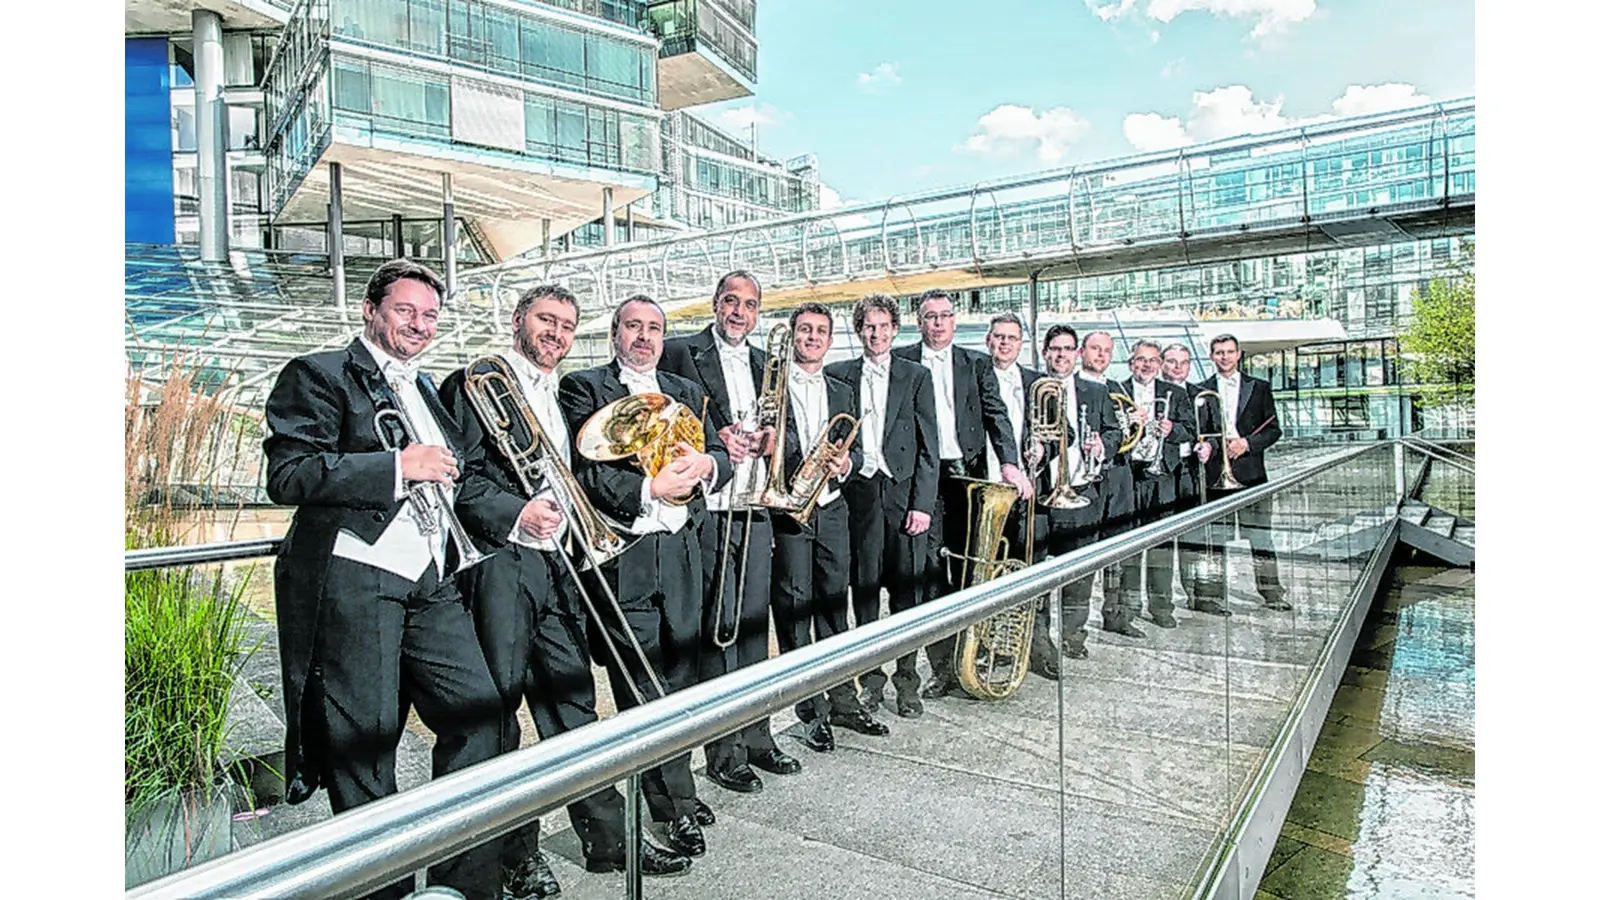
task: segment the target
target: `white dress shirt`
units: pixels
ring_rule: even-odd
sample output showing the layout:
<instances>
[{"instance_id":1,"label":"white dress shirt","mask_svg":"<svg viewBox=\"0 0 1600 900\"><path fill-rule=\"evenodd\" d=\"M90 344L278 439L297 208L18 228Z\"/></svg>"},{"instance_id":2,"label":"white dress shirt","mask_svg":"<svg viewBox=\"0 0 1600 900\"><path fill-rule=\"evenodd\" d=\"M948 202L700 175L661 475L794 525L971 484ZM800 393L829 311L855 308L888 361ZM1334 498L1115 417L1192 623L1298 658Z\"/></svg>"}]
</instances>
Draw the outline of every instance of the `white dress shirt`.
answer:
<instances>
[{"instance_id":1,"label":"white dress shirt","mask_svg":"<svg viewBox=\"0 0 1600 900\"><path fill-rule=\"evenodd\" d=\"M1218 374L1218 392L1221 396L1223 422L1222 430L1226 438L1238 437L1237 420L1241 378L1236 369L1231 375Z\"/></svg>"},{"instance_id":2,"label":"white dress shirt","mask_svg":"<svg viewBox=\"0 0 1600 900\"><path fill-rule=\"evenodd\" d=\"M954 345L948 345L941 350L932 351L925 344L921 349L921 363L931 372L935 388L940 460L962 459L955 421L952 351Z\"/></svg>"},{"instance_id":3,"label":"white dress shirt","mask_svg":"<svg viewBox=\"0 0 1600 900\"><path fill-rule=\"evenodd\" d=\"M442 523L433 535L424 534L402 475L399 451L393 452L395 475L394 500L405 500L397 514L377 540L370 544L348 529L341 529L335 539L331 555L379 568L411 581L420 579L431 561L443 578L446 531ZM417 443L447 447L443 433L423 399L416 383L418 363L396 360L362 335L359 339L371 354L393 390L402 410L413 426ZM446 503L454 501L454 485L441 485Z\"/></svg>"},{"instance_id":4,"label":"white dress shirt","mask_svg":"<svg viewBox=\"0 0 1600 900\"><path fill-rule=\"evenodd\" d=\"M729 408L740 431L754 431L758 396L752 369L750 344L747 340L735 346L726 342L717 330L712 328L714 344L729 398ZM767 466L765 458L751 458L735 464L733 474L728 483L720 490L707 496L708 507L713 511L724 512L729 510L731 497L736 493L745 494L765 481Z\"/></svg>"},{"instance_id":5,"label":"white dress shirt","mask_svg":"<svg viewBox=\"0 0 1600 900\"><path fill-rule=\"evenodd\" d=\"M995 367L996 376L1012 427L1014 442L1018 448L1019 456L1026 449L1023 445L1022 434L1025 421L1025 400L1021 368L1014 363L1004 368ZM987 470L990 481L1001 482L999 457L991 439L986 447L987 459Z\"/></svg>"},{"instance_id":6,"label":"white dress shirt","mask_svg":"<svg viewBox=\"0 0 1600 900\"><path fill-rule=\"evenodd\" d=\"M881 471L887 476L892 476L883 454L883 441L886 418L891 361L886 358L881 364L868 358L863 358L860 404L861 402L862 414L859 436L862 442L863 460L861 476L870 477Z\"/></svg>"},{"instance_id":7,"label":"white dress shirt","mask_svg":"<svg viewBox=\"0 0 1600 900\"><path fill-rule=\"evenodd\" d=\"M544 372L520 353L513 351L502 355L516 376L518 384L540 427L553 445L557 447L564 464L571 466L571 444L566 423L557 399L557 380L553 372ZM541 551L555 551L557 538L535 539L514 524L508 540ZM535 499L554 500L554 491L547 487L538 494ZM568 524L564 517L557 531L557 536L564 532Z\"/></svg>"},{"instance_id":8,"label":"white dress shirt","mask_svg":"<svg viewBox=\"0 0 1600 900\"><path fill-rule=\"evenodd\" d=\"M809 455L829 418L826 387L823 372L808 373L795 366L790 366L788 382L791 410L796 420L796 430L800 441L799 450L802 459ZM820 495L817 505L827 506L839 497L841 493L831 484L835 480L830 477L829 482ZM788 475L791 481L796 473L791 471Z\"/></svg>"}]
</instances>

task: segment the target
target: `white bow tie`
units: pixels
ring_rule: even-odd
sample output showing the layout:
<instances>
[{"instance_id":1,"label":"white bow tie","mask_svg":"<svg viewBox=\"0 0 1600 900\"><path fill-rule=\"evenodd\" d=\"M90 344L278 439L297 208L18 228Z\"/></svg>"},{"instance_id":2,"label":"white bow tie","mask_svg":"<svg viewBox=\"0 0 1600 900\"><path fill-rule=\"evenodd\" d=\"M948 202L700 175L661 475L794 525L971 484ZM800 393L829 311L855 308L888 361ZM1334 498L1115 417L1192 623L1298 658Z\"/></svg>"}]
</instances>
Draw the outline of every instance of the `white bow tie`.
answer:
<instances>
[{"instance_id":1,"label":"white bow tie","mask_svg":"<svg viewBox=\"0 0 1600 900\"><path fill-rule=\"evenodd\" d=\"M789 376L792 384L798 387L810 387L822 382L823 374L821 371L814 373L809 373L796 368L790 370Z\"/></svg>"},{"instance_id":2,"label":"white bow tie","mask_svg":"<svg viewBox=\"0 0 1600 900\"><path fill-rule=\"evenodd\" d=\"M951 356L950 347L937 351L923 350L924 362L933 362L944 363L949 362Z\"/></svg>"},{"instance_id":3,"label":"white bow tie","mask_svg":"<svg viewBox=\"0 0 1600 900\"><path fill-rule=\"evenodd\" d=\"M413 360L409 361L389 360L384 367L384 374L387 380L394 384L410 384L414 383L420 369L420 362Z\"/></svg>"},{"instance_id":4,"label":"white bow tie","mask_svg":"<svg viewBox=\"0 0 1600 900\"><path fill-rule=\"evenodd\" d=\"M622 367L620 377L621 382L626 386L656 391L657 387L653 369L650 373L639 372L627 367Z\"/></svg>"},{"instance_id":5,"label":"white bow tie","mask_svg":"<svg viewBox=\"0 0 1600 900\"><path fill-rule=\"evenodd\" d=\"M868 361L864 363L863 372L866 377L877 378L887 378L889 371L889 364L886 362L882 364Z\"/></svg>"}]
</instances>

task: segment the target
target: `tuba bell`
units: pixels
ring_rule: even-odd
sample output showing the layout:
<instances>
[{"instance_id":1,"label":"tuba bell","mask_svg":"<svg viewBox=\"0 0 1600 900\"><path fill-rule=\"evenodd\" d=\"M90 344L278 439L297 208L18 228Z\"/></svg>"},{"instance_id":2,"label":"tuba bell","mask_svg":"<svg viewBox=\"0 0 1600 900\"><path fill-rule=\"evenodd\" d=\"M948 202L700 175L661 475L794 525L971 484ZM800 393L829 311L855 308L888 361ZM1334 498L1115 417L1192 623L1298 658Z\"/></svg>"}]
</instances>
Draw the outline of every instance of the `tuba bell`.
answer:
<instances>
[{"instance_id":1,"label":"tuba bell","mask_svg":"<svg viewBox=\"0 0 1600 900\"><path fill-rule=\"evenodd\" d=\"M1035 618L1036 601L1029 601L975 624L958 635L955 653L955 672L962 687L975 698L987 700L1005 699L1020 687L1026 674ZM941 547L941 555L959 564L962 575L956 584L967 588L1027 567L1025 561L1007 558L1008 542L1004 535L1005 523L1020 492L1009 484L962 478L966 484L969 517L965 552L959 555Z\"/></svg>"}]
</instances>

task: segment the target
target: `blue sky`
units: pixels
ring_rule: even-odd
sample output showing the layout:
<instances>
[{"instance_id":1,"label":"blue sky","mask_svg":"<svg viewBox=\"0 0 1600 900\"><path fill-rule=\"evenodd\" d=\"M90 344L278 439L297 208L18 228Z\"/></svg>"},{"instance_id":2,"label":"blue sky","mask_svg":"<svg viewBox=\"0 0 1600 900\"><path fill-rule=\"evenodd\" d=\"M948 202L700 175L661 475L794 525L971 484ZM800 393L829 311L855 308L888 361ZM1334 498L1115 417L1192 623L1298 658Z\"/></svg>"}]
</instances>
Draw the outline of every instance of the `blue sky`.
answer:
<instances>
[{"instance_id":1,"label":"blue sky","mask_svg":"<svg viewBox=\"0 0 1600 900\"><path fill-rule=\"evenodd\" d=\"M1468 0L874 0L761 0L758 4L759 78L754 97L697 110L728 127L756 122L762 151L783 158L811 151L819 156L823 181L846 202L882 199L893 195L1103 159L1252 131L1268 131L1318 117L1378 111L1474 94L1473 4Z\"/></svg>"}]
</instances>

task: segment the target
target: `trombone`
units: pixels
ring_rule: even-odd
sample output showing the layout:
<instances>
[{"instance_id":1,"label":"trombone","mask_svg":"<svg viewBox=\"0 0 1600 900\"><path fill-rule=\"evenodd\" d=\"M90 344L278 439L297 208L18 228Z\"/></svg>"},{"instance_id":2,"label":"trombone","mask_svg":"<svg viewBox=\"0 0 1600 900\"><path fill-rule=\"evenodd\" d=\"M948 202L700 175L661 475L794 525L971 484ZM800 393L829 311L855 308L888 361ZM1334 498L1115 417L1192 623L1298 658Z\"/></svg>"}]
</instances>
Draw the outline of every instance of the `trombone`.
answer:
<instances>
[{"instance_id":1,"label":"trombone","mask_svg":"<svg viewBox=\"0 0 1600 900\"><path fill-rule=\"evenodd\" d=\"M1219 431L1215 433L1197 435L1196 441L1204 441L1216 437L1219 441L1221 456L1221 473L1218 483L1211 488L1215 490L1237 490L1245 487L1232 475L1230 460L1226 451L1227 430L1221 395L1215 391L1204 390L1197 392L1194 400L1197 410L1204 403L1206 398L1214 398L1217 411L1216 415Z\"/></svg>"},{"instance_id":2,"label":"trombone","mask_svg":"<svg viewBox=\"0 0 1600 900\"><path fill-rule=\"evenodd\" d=\"M1053 490L1042 502L1046 507L1058 509L1078 509L1087 506L1091 501L1072 490L1070 483L1068 450L1072 442L1070 430L1065 421L1063 381L1052 377L1040 377L1031 388L1029 402L1029 430L1032 437L1042 443L1053 442L1057 445L1058 467ZM1030 516L1029 526L1031 530L1032 521Z\"/></svg>"},{"instance_id":3,"label":"trombone","mask_svg":"<svg viewBox=\"0 0 1600 900\"><path fill-rule=\"evenodd\" d=\"M457 573L484 561L490 555L481 553L470 539L455 512L450 498L445 492L444 485L434 480L407 483L405 491L416 513L415 517L421 533L430 538L444 527L458 548ZM397 451L418 441L417 432L411 420L402 408L398 405L378 410L374 417L374 427L381 445L387 451Z\"/></svg>"},{"instance_id":4,"label":"trombone","mask_svg":"<svg viewBox=\"0 0 1600 900\"><path fill-rule=\"evenodd\" d=\"M513 371L502 357L493 354L474 360L465 370L464 392L483 425L516 475L525 496L534 497L538 483L550 488L572 528L571 533L608 601L659 698L667 692L632 631L616 597L599 567L621 555L629 545L595 510L521 392ZM556 552L568 569L590 616L597 624L602 621L594 601L579 576L579 571L562 540L555 540ZM638 703L646 702L626 665L617 667ZM609 631L601 626L599 632L614 660L621 660Z\"/></svg>"}]
</instances>

